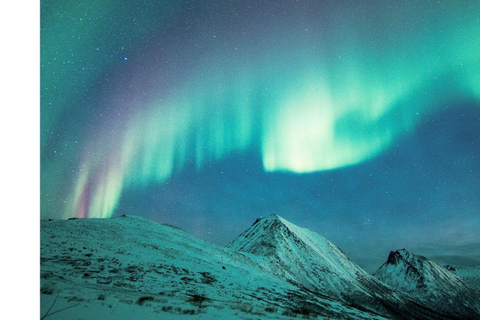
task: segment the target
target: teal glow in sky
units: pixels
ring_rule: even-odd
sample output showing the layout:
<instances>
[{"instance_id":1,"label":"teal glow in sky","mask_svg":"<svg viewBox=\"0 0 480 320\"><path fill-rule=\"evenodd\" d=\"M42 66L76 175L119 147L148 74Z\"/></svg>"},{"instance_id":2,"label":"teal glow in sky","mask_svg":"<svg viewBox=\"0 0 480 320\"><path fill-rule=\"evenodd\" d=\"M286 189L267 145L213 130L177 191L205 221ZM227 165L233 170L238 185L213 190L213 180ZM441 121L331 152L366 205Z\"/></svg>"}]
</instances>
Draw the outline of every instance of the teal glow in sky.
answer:
<instances>
[{"instance_id":1,"label":"teal glow in sky","mask_svg":"<svg viewBox=\"0 0 480 320\"><path fill-rule=\"evenodd\" d=\"M123 195L131 191L146 190L165 184L192 166L198 173L208 164L221 163L233 155L256 155L266 175L281 172L303 174L336 170L365 163L388 151L402 138L413 134L425 120L456 106L458 101L480 102L480 3L476 1L443 1L432 3L424 1L374 1L367 4L356 1L219 1L190 3L166 0L141 2L42 1L42 80L42 217L109 217L116 213Z\"/></svg>"}]
</instances>

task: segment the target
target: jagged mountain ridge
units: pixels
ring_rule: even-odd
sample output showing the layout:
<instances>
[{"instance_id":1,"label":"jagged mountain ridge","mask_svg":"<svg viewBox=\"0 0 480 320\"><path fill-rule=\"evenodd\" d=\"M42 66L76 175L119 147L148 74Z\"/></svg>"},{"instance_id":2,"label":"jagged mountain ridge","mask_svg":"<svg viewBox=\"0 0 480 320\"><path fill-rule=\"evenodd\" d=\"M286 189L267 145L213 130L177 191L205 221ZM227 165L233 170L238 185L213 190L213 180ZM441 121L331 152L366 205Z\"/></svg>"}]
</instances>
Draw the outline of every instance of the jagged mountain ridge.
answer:
<instances>
[{"instance_id":1,"label":"jagged mountain ridge","mask_svg":"<svg viewBox=\"0 0 480 320\"><path fill-rule=\"evenodd\" d=\"M379 280L387 284L394 289L398 290L415 297L418 300L428 304L443 313L453 317L459 317L463 319L476 319L480 318L480 293L474 288L447 269L424 257L411 253L404 249L390 252L387 260L374 274Z\"/></svg>"},{"instance_id":2,"label":"jagged mountain ridge","mask_svg":"<svg viewBox=\"0 0 480 320\"><path fill-rule=\"evenodd\" d=\"M301 228L275 214L256 220L254 224L228 245L229 248L257 256L262 258L260 263L273 274L304 287L316 293L330 296L349 304L353 304L360 308L391 317L424 318L441 318L440 314L431 314L421 306L406 297L390 289L374 277L363 270L346 256L344 252L322 236L305 228Z\"/></svg>"}]
</instances>

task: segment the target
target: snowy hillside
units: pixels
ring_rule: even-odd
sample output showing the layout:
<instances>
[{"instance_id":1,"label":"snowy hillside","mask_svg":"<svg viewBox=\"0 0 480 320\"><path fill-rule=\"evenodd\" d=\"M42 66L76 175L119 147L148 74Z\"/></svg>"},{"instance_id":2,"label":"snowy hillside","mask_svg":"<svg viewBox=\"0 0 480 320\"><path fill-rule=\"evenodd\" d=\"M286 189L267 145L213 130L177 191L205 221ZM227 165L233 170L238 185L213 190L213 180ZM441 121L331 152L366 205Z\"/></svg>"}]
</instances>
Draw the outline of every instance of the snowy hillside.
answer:
<instances>
[{"instance_id":1,"label":"snowy hillside","mask_svg":"<svg viewBox=\"0 0 480 320\"><path fill-rule=\"evenodd\" d=\"M424 257L413 254L404 249L393 252L391 252L386 262L374 274L378 279L395 289L406 293L435 308L443 313L456 317L464 319L476 319L480 318L480 294L468 284L453 273L431 261Z\"/></svg>"},{"instance_id":2,"label":"snowy hillside","mask_svg":"<svg viewBox=\"0 0 480 320\"><path fill-rule=\"evenodd\" d=\"M355 308L329 298L316 295L269 274L257 261L235 251L208 243L176 228L159 224L140 218L128 216L109 219L88 219L41 221L41 315L53 320L58 319L262 319L288 319L297 315L315 318L319 316L337 319L380 319L381 317Z\"/></svg>"},{"instance_id":3,"label":"snowy hillside","mask_svg":"<svg viewBox=\"0 0 480 320\"><path fill-rule=\"evenodd\" d=\"M479 289L480 291L480 266L468 267L462 267L446 266L447 269L455 274L460 278L475 288Z\"/></svg>"}]
</instances>

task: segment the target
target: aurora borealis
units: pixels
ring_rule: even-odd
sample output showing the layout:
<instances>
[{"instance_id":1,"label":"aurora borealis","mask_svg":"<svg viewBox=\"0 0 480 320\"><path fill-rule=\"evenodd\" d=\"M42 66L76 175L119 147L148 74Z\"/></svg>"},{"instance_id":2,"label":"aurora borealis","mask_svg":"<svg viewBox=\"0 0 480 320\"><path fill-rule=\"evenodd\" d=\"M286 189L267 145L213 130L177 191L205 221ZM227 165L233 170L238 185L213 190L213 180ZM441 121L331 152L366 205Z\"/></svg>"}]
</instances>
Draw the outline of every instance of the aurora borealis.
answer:
<instances>
[{"instance_id":1,"label":"aurora borealis","mask_svg":"<svg viewBox=\"0 0 480 320\"><path fill-rule=\"evenodd\" d=\"M399 246L415 246L447 260L458 254L465 263L480 262L480 254L464 249L480 245L480 142L480 3L476 1L203 1L52 1L41 2L41 216L45 218L106 217L124 213L145 216L158 221L172 223L209 240L225 244L256 217L274 212L325 235L354 258L357 251L391 250Z\"/></svg>"}]
</instances>

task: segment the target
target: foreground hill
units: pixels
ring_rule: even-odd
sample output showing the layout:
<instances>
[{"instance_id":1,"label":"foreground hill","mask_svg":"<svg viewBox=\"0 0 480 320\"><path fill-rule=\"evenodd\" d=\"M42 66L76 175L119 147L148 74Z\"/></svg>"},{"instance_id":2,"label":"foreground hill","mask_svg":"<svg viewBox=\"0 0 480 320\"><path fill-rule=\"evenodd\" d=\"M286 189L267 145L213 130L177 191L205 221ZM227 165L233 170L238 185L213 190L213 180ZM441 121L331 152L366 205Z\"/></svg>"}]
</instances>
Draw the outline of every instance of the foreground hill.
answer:
<instances>
[{"instance_id":1,"label":"foreground hill","mask_svg":"<svg viewBox=\"0 0 480 320\"><path fill-rule=\"evenodd\" d=\"M422 256L413 254L404 249L393 252L391 252L387 260L374 274L378 279L395 289L401 291L434 308L442 313L456 318L465 319L480 319L480 293L449 270Z\"/></svg>"}]
</instances>

